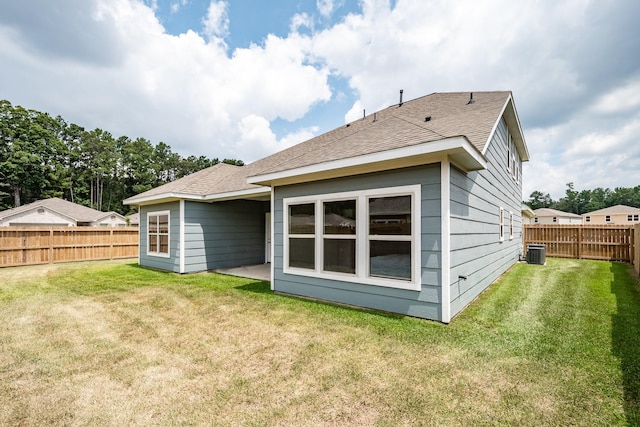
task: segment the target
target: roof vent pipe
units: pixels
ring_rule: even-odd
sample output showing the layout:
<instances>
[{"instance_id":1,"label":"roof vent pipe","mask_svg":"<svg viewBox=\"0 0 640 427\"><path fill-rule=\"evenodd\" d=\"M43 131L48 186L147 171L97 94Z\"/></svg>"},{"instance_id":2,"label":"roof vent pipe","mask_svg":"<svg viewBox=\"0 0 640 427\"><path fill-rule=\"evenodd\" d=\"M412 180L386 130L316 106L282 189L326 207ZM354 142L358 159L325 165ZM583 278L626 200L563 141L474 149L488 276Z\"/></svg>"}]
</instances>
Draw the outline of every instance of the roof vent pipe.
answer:
<instances>
[{"instance_id":1,"label":"roof vent pipe","mask_svg":"<svg viewBox=\"0 0 640 427\"><path fill-rule=\"evenodd\" d=\"M377 112L374 112L373 118L373 122L376 122L377 120Z\"/></svg>"},{"instance_id":2,"label":"roof vent pipe","mask_svg":"<svg viewBox=\"0 0 640 427\"><path fill-rule=\"evenodd\" d=\"M470 98L467 104L467 105L472 104L475 102L473 98L473 92L470 93Z\"/></svg>"},{"instance_id":3,"label":"roof vent pipe","mask_svg":"<svg viewBox=\"0 0 640 427\"><path fill-rule=\"evenodd\" d=\"M403 91L404 90L400 89L400 97L399 106L402 106L403 104Z\"/></svg>"}]
</instances>

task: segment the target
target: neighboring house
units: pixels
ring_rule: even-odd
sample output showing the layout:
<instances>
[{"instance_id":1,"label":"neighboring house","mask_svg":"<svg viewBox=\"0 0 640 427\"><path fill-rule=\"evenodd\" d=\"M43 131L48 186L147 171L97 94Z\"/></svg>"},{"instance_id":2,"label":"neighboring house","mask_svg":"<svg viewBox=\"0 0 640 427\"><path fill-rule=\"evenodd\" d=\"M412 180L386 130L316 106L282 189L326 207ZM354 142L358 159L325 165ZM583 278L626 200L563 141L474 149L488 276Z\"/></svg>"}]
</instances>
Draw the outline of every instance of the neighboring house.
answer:
<instances>
[{"instance_id":1,"label":"neighboring house","mask_svg":"<svg viewBox=\"0 0 640 427\"><path fill-rule=\"evenodd\" d=\"M448 322L520 258L522 245L522 195L521 166L529 157L511 92L461 93L436 93L392 106L241 168L222 163L126 200L127 204L138 205L140 214L140 265L184 273L271 261L271 288L275 291Z\"/></svg>"},{"instance_id":2,"label":"neighboring house","mask_svg":"<svg viewBox=\"0 0 640 427\"><path fill-rule=\"evenodd\" d=\"M51 198L38 201L0 212L0 226L122 226L126 225L126 221L123 216L115 212L103 212L67 201L59 198Z\"/></svg>"},{"instance_id":3,"label":"neighboring house","mask_svg":"<svg viewBox=\"0 0 640 427\"><path fill-rule=\"evenodd\" d=\"M618 205L586 213L582 215L582 220L584 224L614 224L623 225L640 223L640 209L624 205Z\"/></svg>"},{"instance_id":4,"label":"neighboring house","mask_svg":"<svg viewBox=\"0 0 640 427\"><path fill-rule=\"evenodd\" d=\"M140 222L139 221L140 215L139 213L136 213L129 215L126 217L128 220L128 225L138 227Z\"/></svg>"},{"instance_id":5,"label":"neighboring house","mask_svg":"<svg viewBox=\"0 0 640 427\"><path fill-rule=\"evenodd\" d=\"M548 208L540 208L533 211L535 215L531 220L530 224L582 224L582 216L572 213L564 212L559 210Z\"/></svg>"},{"instance_id":6,"label":"neighboring house","mask_svg":"<svg viewBox=\"0 0 640 427\"><path fill-rule=\"evenodd\" d=\"M534 223L535 212L527 205L523 203L521 208L523 224L527 224Z\"/></svg>"}]
</instances>

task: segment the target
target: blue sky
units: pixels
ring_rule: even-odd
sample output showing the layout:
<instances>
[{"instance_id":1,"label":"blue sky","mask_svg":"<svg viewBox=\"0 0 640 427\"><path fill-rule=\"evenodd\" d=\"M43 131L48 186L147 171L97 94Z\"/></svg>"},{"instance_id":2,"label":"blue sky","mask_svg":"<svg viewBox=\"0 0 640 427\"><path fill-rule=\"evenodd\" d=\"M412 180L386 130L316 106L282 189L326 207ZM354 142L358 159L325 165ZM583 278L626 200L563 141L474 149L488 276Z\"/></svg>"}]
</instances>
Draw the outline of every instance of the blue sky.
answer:
<instances>
[{"instance_id":1,"label":"blue sky","mask_svg":"<svg viewBox=\"0 0 640 427\"><path fill-rule=\"evenodd\" d=\"M458 91L512 90L532 160L523 167L524 199L534 190L549 192L554 199L562 197L569 181L578 189L640 186L640 54L639 2L635 0L598 1L576 0L477 1L473 0L315 0L266 2L239 0L24 0L0 4L0 100L61 116L88 129L99 127L119 136L144 137L155 143L163 141L179 154L241 159L249 162L326 131L396 102L401 88L407 100L435 92Z\"/></svg>"}]
</instances>

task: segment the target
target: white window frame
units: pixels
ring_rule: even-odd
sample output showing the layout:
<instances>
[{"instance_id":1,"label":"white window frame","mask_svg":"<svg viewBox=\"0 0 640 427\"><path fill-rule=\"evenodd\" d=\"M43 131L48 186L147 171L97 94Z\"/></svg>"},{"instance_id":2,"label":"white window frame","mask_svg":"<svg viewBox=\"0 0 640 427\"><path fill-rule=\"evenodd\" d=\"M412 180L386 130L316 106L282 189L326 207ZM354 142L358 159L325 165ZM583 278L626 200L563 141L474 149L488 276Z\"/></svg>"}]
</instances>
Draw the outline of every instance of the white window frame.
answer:
<instances>
[{"instance_id":1,"label":"white window frame","mask_svg":"<svg viewBox=\"0 0 640 427\"><path fill-rule=\"evenodd\" d=\"M590 216L586 216L585 218L585 222L591 222L591 218Z\"/></svg>"},{"instance_id":2,"label":"white window frame","mask_svg":"<svg viewBox=\"0 0 640 427\"><path fill-rule=\"evenodd\" d=\"M499 217L499 241L502 242L504 241L504 210L501 206L500 208Z\"/></svg>"},{"instance_id":3,"label":"white window frame","mask_svg":"<svg viewBox=\"0 0 640 427\"><path fill-rule=\"evenodd\" d=\"M511 133L507 131L507 156L506 169L516 183L520 184L521 178L521 166L520 157L515 144L512 137Z\"/></svg>"},{"instance_id":4,"label":"white window frame","mask_svg":"<svg viewBox=\"0 0 640 427\"><path fill-rule=\"evenodd\" d=\"M146 234L147 240L146 244L147 248L147 255L150 256L166 258L170 258L171 236L171 215L169 210L164 210L162 211L155 211L147 213L147 227ZM150 247L150 220L152 216L158 217L162 215L167 215L168 220L167 243L167 253L152 251ZM157 235L158 237L161 235L158 231Z\"/></svg>"},{"instance_id":5,"label":"white window frame","mask_svg":"<svg viewBox=\"0 0 640 427\"><path fill-rule=\"evenodd\" d=\"M288 274L345 282L417 291L421 290L421 185L409 185L347 192L331 193L293 197L283 199L283 273ZM375 236L373 240L388 240L399 241L403 240L411 242L411 279L407 280L369 276L369 220L368 199L374 197L396 197L399 196L411 196L411 236L391 236L385 237ZM355 274L329 271L323 271L324 261L323 243L325 236L335 237L324 233L324 220L323 203L343 200L356 200L356 263ZM315 206L315 269L289 267L289 206L314 202Z\"/></svg>"},{"instance_id":6,"label":"white window frame","mask_svg":"<svg viewBox=\"0 0 640 427\"><path fill-rule=\"evenodd\" d=\"M354 275L351 273L346 273L331 271L324 271L324 241L328 239L337 240L353 240L355 243L355 268L356 272L354 274L358 275L358 256L359 252L358 241L358 234L359 228L358 219L362 212L358 198L350 197L341 197L339 198L330 198L319 201L316 210L320 209L321 217L321 229L317 231L316 236L319 235L322 240L320 248L323 252L321 255L322 264L317 266L320 271L324 274L331 274L351 276ZM355 200L356 218L356 234L329 234L325 233L324 214L324 203L346 201ZM318 250L317 245L315 250Z\"/></svg>"},{"instance_id":7,"label":"white window frame","mask_svg":"<svg viewBox=\"0 0 640 427\"><path fill-rule=\"evenodd\" d=\"M507 129L507 141L506 145L507 149L507 157L506 168L509 174L513 173L512 172L512 167L511 160L512 162L511 147L511 136Z\"/></svg>"},{"instance_id":8,"label":"white window frame","mask_svg":"<svg viewBox=\"0 0 640 427\"><path fill-rule=\"evenodd\" d=\"M513 212L510 211L509 214L509 240L513 240L514 236L513 217L514 219Z\"/></svg>"}]
</instances>

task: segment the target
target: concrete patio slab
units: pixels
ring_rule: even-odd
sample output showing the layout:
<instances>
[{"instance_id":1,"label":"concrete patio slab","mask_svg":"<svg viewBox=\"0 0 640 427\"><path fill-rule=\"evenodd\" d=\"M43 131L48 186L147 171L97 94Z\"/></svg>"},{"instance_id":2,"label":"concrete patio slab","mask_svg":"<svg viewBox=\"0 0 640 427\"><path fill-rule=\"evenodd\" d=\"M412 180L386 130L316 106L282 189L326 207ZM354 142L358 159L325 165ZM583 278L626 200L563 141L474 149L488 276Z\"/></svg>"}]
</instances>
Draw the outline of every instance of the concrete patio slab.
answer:
<instances>
[{"instance_id":1,"label":"concrete patio slab","mask_svg":"<svg viewBox=\"0 0 640 427\"><path fill-rule=\"evenodd\" d=\"M254 265L237 267L233 268L226 268L213 270L218 273L253 279L270 282L271 280L271 268L270 264L266 263L264 264Z\"/></svg>"}]
</instances>

